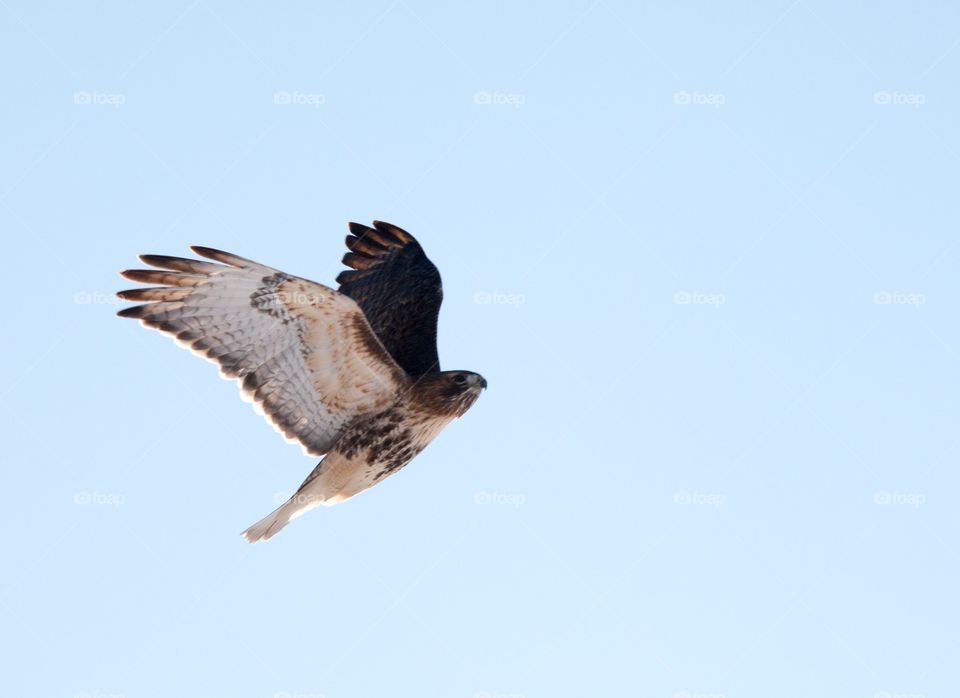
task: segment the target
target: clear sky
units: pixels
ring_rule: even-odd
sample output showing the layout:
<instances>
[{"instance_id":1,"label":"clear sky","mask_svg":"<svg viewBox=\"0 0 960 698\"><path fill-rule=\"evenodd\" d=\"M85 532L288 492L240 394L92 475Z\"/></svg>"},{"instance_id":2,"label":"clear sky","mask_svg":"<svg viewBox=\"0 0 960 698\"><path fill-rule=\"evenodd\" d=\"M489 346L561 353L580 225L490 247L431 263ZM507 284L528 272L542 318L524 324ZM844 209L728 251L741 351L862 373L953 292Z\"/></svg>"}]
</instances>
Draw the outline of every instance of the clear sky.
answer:
<instances>
[{"instance_id":1,"label":"clear sky","mask_svg":"<svg viewBox=\"0 0 960 698\"><path fill-rule=\"evenodd\" d=\"M363 3L53 2L0 1L0 227L6 253L2 388L4 551L0 579L0 694L100 698L223 696L282 698L635 696L645 698L935 698L960 692L958 463L960 250L960 8L954 3L695 2L446 3L404 0ZM115 314L120 269L137 266L137 253L185 254L190 243L218 247L329 285L341 268L346 221L390 220L417 235L446 283L439 341L443 365L484 373L490 390L407 469L343 506L312 511L265 545L248 546L238 535L296 487L316 463L282 441L208 364Z\"/></svg>"}]
</instances>

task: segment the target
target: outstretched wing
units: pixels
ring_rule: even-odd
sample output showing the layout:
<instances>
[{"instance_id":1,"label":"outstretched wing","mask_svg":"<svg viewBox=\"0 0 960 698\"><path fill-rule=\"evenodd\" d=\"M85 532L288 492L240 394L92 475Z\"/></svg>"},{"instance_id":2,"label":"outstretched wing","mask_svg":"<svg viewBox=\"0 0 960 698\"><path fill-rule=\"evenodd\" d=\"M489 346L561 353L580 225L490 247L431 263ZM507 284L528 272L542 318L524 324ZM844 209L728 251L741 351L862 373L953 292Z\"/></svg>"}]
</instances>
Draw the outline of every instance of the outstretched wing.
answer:
<instances>
[{"instance_id":1,"label":"outstretched wing","mask_svg":"<svg viewBox=\"0 0 960 698\"><path fill-rule=\"evenodd\" d=\"M442 286L439 272L426 256L418 242L407 232L391 224L375 221L372 228L358 223L349 223L351 234L345 240L350 251L342 260L351 269L342 272L337 278L340 292L353 298L361 307L372 329L395 361L412 377L440 370L436 344L438 314L442 299Z\"/></svg>"},{"instance_id":2,"label":"outstretched wing","mask_svg":"<svg viewBox=\"0 0 960 698\"><path fill-rule=\"evenodd\" d=\"M355 301L326 287L228 253L202 247L192 247L194 253L221 263L145 254L140 260L161 270L131 270L120 273L128 279L158 286L118 292L120 299L148 302L121 310L119 316L139 319L143 325L174 336L180 344L219 365L222 377L239 380L242 392L288 440L299 442L307 454L319 456L329 451L350 422L362 415L386 409L411 382L378 341Z\"/></svg>"}]
</instances>

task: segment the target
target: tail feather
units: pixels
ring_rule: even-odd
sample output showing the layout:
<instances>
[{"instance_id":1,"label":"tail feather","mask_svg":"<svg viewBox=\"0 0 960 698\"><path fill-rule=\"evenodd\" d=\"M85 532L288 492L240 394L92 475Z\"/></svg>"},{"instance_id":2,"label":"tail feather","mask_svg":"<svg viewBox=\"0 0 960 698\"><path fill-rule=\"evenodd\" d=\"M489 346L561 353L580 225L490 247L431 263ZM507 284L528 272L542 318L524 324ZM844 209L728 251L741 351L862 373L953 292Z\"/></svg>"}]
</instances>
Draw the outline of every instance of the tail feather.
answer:
<instances>
[{"instance_id":1,"label":"tail feather","mask_svg":"<svg viewBox=\"0 0 960 698\"><path fill-rule=\"evenodd\" d=\"M269 540L291 521L311 509L324 504L324 499L316 495L299 493L289 499L282 505L243 532L243 537L250 543Z\"/></svg>"},{"instance_id":2,"label":"tail feather","mask_svg":"<svg viewBox=\"0 0 960 698\"><path fill-rule=\"evenodd\" d=\"M336 449L327 454L301 485L295 494L278 508L243 532L243 537L250 543L269 540L291 521L317 506L333 506L349 499L375 484L376 479L359 465L367 458L365 452L353 458L348 458Z\"/></svg>"}]
</instances>

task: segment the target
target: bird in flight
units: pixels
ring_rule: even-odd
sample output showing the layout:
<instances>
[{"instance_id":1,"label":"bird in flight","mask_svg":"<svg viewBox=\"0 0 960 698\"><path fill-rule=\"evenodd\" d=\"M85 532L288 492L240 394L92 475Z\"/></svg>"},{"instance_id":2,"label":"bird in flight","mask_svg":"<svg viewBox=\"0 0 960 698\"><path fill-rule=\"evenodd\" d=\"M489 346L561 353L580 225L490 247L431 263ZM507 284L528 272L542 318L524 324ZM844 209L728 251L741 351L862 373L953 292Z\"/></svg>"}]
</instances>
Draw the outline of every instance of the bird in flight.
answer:
<instances>
[{"instance_id":1,"label":"bird in flight","mask_svg":"<svg viewBox=\"0 0 960 698\"><path fill-rule=\"evenodd\" d=\"M440 274L413 236L395 225L377 221L371 227L351 222L343 262L348 268L337 276L338 290L208 247L191 247L194 253L212 261L143 254L140 261L156 269L126 270L122 277L151 286L118 292L120 299L145 302L119 311L118 316L139 319L142 325L173 336L178 344L219 365L222 377L238 380L242 395L290 442L298 442L306 455L323 458L288 501L242 533L250 543L271 538L290 521L316 506L338 504L369 488L406 465L429 444L449 422L464 415L487 385L485 378L471 371L440 371L436 344L437 319L443 295Z\"/></svg>"}]
</instances>

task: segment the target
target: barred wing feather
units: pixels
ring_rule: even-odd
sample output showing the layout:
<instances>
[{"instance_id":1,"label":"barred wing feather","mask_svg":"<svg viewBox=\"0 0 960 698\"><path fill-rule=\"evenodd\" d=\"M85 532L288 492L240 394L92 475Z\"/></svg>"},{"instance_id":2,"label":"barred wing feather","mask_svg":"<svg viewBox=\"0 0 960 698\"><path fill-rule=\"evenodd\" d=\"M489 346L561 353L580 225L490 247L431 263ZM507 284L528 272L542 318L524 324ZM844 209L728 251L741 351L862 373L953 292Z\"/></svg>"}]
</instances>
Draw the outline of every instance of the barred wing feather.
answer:
<instances>
[{"instance_id":1,"label":"barred wing feather","mask_svg":"<svg viewBox=\"0 0 960 698\"><path fill-rule=\"evenodd\" d=\"M178 343L219 365L222 377L239 380L242 393L288 441L298 441L308 455L321 456L329 451L352 420L388 408L410 385L410 379L385 350L354 300L332 289L231 254L204 247L192 247L194 253L217 262L153 255L141 255L141 261L157 269L123 271L124 278L154 286L119 292L121 299L145 303L121 310L118 315L139 319L142 324L175 337Z\"/></svg>"}]
</instances>

